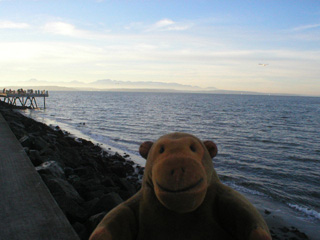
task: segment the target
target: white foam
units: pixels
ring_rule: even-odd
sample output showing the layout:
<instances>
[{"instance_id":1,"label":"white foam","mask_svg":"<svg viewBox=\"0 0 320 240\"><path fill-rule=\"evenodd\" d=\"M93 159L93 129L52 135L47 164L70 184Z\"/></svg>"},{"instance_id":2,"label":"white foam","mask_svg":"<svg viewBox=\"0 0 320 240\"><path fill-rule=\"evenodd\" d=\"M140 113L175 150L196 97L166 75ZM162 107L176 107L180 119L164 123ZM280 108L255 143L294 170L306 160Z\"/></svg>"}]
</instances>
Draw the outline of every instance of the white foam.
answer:
<instances>
[{"instance_id":1,"label":"white foam","mask_svg":"<svg viewBox=\"0 0 320 240\"><path fill-rule=\"evenodd\" d=\"M265 194L255 190L244 187L236 184L237 183L231 182L226 182L225 184L240 192L249 194L254 195L266 197L268 195L265 195Z\"/></svg>"},{"instance_id":2,"label":"white foam","mask_svg":"<svg viewBox=\"0 0 320 240\"><path fill-rule=\"evenodd\" d=\"M294 204L292 204L288 203L288 204L291 208L295 208L294 209L299 211L305 214L309 217L315 218L319 220L320 220L320 213L315 210L305 207Z\"/></svg>"}]
</instances>

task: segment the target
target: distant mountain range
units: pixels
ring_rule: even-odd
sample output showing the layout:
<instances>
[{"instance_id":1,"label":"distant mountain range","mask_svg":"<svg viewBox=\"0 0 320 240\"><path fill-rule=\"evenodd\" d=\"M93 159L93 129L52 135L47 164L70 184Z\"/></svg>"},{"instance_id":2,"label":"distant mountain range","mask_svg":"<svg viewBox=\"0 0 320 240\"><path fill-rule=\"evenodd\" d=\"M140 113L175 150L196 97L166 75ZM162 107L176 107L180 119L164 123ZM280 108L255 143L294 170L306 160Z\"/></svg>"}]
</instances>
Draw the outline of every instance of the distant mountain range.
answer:
<instances>
[{"instance_id":1,"label":"distant mountain range","mask_svg":"<svg viewBox=\"0 0 320 240\"><path fill-rule=\"evenodd\" d=\"M10 86L0 85L0 88L14 89L18 88L33 89L37 90L62 91L114 91L147 92L185 92L204 93L227 94L234 94L257 95L289 95L287 94L274 94L264 93L245 91L239 91L223 90L212 87L206 88L202 88L198 86L187 85L183 84L146 81L139 82L127 81L122 81L106 79L94 81L89 83L85 83L80 81L62 82L50 82L41 80L33 79L28 80L14 83L14 86Z\"/></svg>"},{"instance_id":2,"label":"distant mountain range","mask_svg":"<svg viewBox=\"0 0 320 240\"><path fill-rule=\"evenodd\" d=\"M175 83L168 83L160 82L144 81L140 82L126 81L120 81L107 79L99 80L87 83L79 81L63 82L51 82L34 79L31 79L26 81L17 82L13 85L22 86L20 87L27 86L56 86L70 88L80 90L78 89L85 90L103 90L126 89L139 89L162 90L169 90L188 91L192 91L207 90L201 87ZM210 88L211 90L216 88Z\"/></svg>"}]
</instances>

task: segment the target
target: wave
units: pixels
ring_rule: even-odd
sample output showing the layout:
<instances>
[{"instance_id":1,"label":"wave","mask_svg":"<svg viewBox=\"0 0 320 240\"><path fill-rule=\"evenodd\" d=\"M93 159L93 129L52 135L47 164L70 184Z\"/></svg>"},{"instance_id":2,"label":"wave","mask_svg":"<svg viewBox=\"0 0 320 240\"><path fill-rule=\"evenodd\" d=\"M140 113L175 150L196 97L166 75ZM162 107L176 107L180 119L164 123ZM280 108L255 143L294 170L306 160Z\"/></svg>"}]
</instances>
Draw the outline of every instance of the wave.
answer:
<instances>
[{"instance_id":1,"label":"wave","mask_svg":"<svg viewBox=\"0 0 320 240\"><path fill-rule=\"evenodd\" d=\"M300 212L304 214L309 217L319 220L320 220L320 213L315 210L308 208L309 207L300 206L296 204L294 204L288 203L287 205L292 208L299 211Z\"/></svg>"},{"instance_id":2,"label":"wave","mask_svg":"<svg viewBox=\"0 0 320 240\"><path fill-rule=\"evenodd\" d=\"M229 182L225 183L225 184L234 189L242 193L246 193L251 195L255 195L264 197L268 197L269 196L265 194L256 190L250 189L240 185L235 184L237 183L232 182Z\"/></svg>"},{"instance_id":3,"label":"wave","mask_svg":"<svg viewBox=\"0 0 320 240\"><path fill-rule=\"evenodd\" d=\"M55 119L58 121L66 122L64 121L69 122L73 120L74 119L68 118L57 117Z\"/></svg>"},{"instance_id":4,"label":"wave","mask_svg":"<svg viewBox=\"0 0 320 240\"><path fill-rule=\"evenodd\" d=\"M288 157L290 161L291 160L301 162L301 161L304 162L319 162L319 159L315 159L311 157L307 158L306 157L302 157L294 155L295 156L290 156Z\"/></svg>"}]
</instances>

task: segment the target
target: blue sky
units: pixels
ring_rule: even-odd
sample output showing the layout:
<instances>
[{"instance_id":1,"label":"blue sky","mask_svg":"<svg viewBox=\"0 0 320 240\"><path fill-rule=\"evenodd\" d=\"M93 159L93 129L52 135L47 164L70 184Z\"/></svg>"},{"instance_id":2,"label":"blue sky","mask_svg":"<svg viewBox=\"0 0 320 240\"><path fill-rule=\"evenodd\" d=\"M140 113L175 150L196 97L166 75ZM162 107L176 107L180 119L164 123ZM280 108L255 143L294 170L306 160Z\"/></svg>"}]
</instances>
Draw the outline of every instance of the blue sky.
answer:
<instances>
[{"instance_id":1,"label":"blue sky","mask_svg":"<svg viewBox=\"0 0 320 240\"><path fill-rule=\"evenodd\" d=\"M279 0L258 1L207 1L201 0L187 1L102 1L44 1L40 0L28 1L0 0L0 85L15 85L32 78L55 83L74 81L90 82L101 79L109 79L127 81L147 81L170 82L232 90L241 90L276 93L290 93L320 96L320 1L283 1Z\"/></svg>"}]
</instances>

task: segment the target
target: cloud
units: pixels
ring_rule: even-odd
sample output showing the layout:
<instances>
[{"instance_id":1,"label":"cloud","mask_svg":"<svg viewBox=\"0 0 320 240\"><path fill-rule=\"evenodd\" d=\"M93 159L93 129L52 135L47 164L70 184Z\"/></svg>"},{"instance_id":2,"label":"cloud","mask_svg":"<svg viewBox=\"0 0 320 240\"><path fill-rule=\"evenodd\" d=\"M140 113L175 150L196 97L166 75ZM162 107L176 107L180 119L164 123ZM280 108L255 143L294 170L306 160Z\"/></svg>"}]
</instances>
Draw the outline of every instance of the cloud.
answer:
<instances>
[{"instance_id":1,"label":"cloud","mask_svg":"<svg viewBox=\"0 0 320 240\"><path fill-rule=\"evenodd\" d=\"M314 23L316 24L311 24L298 26L287 30L285 33L290 33L286 36L290 39L288 40L294 40L308 42L318 42L320 39L319 31L320 29L320 23Z\"/></svg>"},{"instance_id":2,"label":"cloud","mask_svg":"<svg viewBox=\"0 0 320 240\"><path fill-rule=\"evenodd\" d=\"M155 27L159 28L169 26L175 24L175 22L169 19L164 19L162 20L161 20L155 23Z\"/></svg>"},{"instance_id":3,"label":"cloud","mask_svg":"<svg viewBox=\"0 0 320 240\"><path fill-rule=\"evenodd\" d=\"M164 19L160 20L147 29L147 31L181 31L189 29L192 25L192 24L176 22L170 19Z\"/></svg>"},{"instance_id":4,"label":"cloud","mask_svg":"<svg viewBox=\"0 0 320 240\"><path fill-rule=\"evenodd\" d=\"M310 25L305 25L296 27L291 30L293 31L302 31L312 29L319 28L320 26L320 24L308 24Z\"/></svg>"},{"instance_id":5,"label":"cloud","mask_svg":"<svg viewBox=\"0 0 320 240\"><path fill-rule=\"evenodd\" d=\"M83 35L84 32L80 30L77 30L73 25L63 22L50 22L46 24L45 25L43 28L45 32L54 34L58 35L73 36L79 36Z\"/></svg>"},{"instance_id":6,"label":"cloud","mask_svg":"<svg viewBox=\"0 0 320 240\"><path fill-rule=\"evenodd\" d=\"M88 39L93 39L97 40L102 39L106 39L112 37L111 35L106 34L106 31L103 33L91 31L79 29L77 28L73 25L72 24L60 21L56 21L54 22L49 22L45 24L42 28L44 32L56 35L60 35L65 36L77 38Z\"/></svg>"},{"instance_id":7,"label":"cloud","mask_svg":"<svg viewBox=\"0 0 320 240\"><path fill-rule=\"evenodd\" d=\"M191 82L199 78L199 85L211 85L210 81L216 80L221 85L213 84L217 87L224 88L224 81L234 87L235 82L248 81L253 83L260 79L264 81L270 81L269 79L301 79L313 79L319 75L318 66L320 51L292 50L288 48L280 49L258 44L253 50L249 45L254 42L267 43L272 37L268 35L266 41L263 35L257 35L228 28L207 28L203 34L193 34L206 28L197 21L176 21L166 18L148 24L144 22L132 22L124 29L115 29L111 32L99 31L101 25L94 27L86 25L79 26L62 20L40 23L40 28L44 33L39 39L39 31L34 31L37 26L30 28L29 36L33 35L35 41L17 42L8 38L5 43L2 39L0 46L0 60L1 66L0 75L7 79L18 79L27 76L48 79L97 79L106 77L114 79L168 81L172 79L183 82L187 80ZM297 27L296 32L287 30L279 41L284 42L300 35L312 34L316 35L319 25L314 24ZM269 63L268 68L262 68L258 66L259 61ZM0 22L0 26L9 26L8 22ZM199 28L192 31L187 31L190 27ZM23 24L19 27L27 26ZM42 41L43 37L47 41ZM209 31L213 29L217 31Z\"/></svg>"},{"instance_id":8,"label":"cloud","mask_svg":"<svg viewBox=\"0 0 320 240\"><path fill-rule=\"evenodd\" d=\"M320 57L320 51L295 51L275 49L271 50L218 50L177 48L172 51L162 46L149 44L130 41L129 44L118 42L97 46L91 43L61 42L5 42L0 45L0 62L1 66L0 75L7 79L23 79L30 76L54 81L61 79L71 80L76 79L83 81L106 78L143 81L169 81L173 78L175 82L193 84L197 78L197 85L206 86L215 86L219 88L242 89L247 88L251 91L258 84L272 84L273 79L287 81L291 79L295 81L314 80L315 76L319 76L318 64ZM270 66L262 68L257 65L261 59L268 62ZM243 81L248 81L247 85L243 86Z\"/></svg>"},{"instance_id":9,"label":"cloud","mask_svg":"<svg viewBox=\"0 0 320 240\"><path fill-rule=\"evenodd\" d=\"M9 21L0 21L0 29L25 29L30 27L29 24L25 23L20 23Z\"/></svg>"},{"instance_id":10,"label":"cloud","mask_svg":"<svg viewBox=\"0 0 320 240\"><path fill-rule=\"evenodd\" d=\"M146 24L142 22L133 22L123 27L127 30L146 31L144 32L157 31L159 32L164 31L181 31L189 29L194 24L190 23L176 22L170 19L165 18L165 19L160 20L150 25Z\"/></svg>"}]
</instances>

